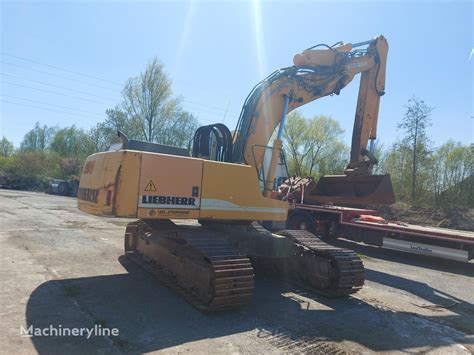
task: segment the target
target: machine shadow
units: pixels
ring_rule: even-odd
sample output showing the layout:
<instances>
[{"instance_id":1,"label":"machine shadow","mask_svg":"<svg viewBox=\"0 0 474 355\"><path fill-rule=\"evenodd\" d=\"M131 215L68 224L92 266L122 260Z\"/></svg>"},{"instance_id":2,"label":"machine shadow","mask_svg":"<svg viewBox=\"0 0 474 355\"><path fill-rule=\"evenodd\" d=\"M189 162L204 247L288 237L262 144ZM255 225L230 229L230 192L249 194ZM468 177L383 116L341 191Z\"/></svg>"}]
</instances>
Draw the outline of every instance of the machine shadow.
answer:
<instances>
[{"instance_id":1,"label":"machine shadow","mask_svg":"<svg viewBox=\"0 0 474 355\"><path fill-rule=\"evenodd\" d=\"M45 328L50 326L76 328L91 328L95 325L119 329L119 336L106 339L102 337L48 337L36 336L31 338L38 353L96 353L111 349L111 343L126 353L143 353L172 347L194 341L248 332L249 342L264 341L283 351L298 351L298 347L307 342L317 343L323 341L338 342L348 340L362 345L374 351L400 350L423 346L432 348L449 345L454 341L450 337L423 334L420 330L412 329L413 337L400 337L400 327L413 327L414 315L381 310L355 298L329 299L299 290L271 278L258 277L254 300L250 305L241 309L214 314L204 314L198 311L160 284L143 270L125 260L119 259L128 272L121 274L47 281L34 290L28 301L26 310L27 326L32 325L36 328ZM317 301L317 309L309 308L298 298L299 294ZM276 336L284 341L275 343ZM463 338L455 341L470 342Z\"/></svg>"},{"instance_id":2,"label":"machine shadow","mask_svg":"<svg viewBox=\"0 0 474 355\"><path fill-rule=\"evenodd\" d=\"M450 311L451 315L443 316L443 321L452 325L457 329L469 334L474 334L474 320L472 316L474 315L474 304L465 300L460 299L455 296L432 287L426 283L395 276L368 268L366 268L366 279L387 286L410 293L431 303L428 305L422 303L413 305L422 308L428 308L432 303L433 316L439 310L445 309Z\"/></svg>"}]
</instances>

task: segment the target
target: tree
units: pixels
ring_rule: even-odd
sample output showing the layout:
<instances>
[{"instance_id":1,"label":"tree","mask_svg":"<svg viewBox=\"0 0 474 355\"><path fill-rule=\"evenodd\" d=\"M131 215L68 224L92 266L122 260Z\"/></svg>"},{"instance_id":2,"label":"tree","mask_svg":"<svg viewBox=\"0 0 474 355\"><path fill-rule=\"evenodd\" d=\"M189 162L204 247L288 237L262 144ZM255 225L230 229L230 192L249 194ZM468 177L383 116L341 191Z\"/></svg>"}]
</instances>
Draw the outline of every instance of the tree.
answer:
<instances>
[{"instance_id":1,"label":"tree","mask_svg":"<svg viewBox=\"0 0 474 355\"><path fill-rule=\"evenodd\" d=\"M411 186L409 182L411 174L411 156L412 158L410 147L405 143L397 141L389 148L380 161L378 168L382 174L389 174L391 178L397 201L411 201Z\"/></svg>"},{"instance_id":2,"label":"tree","mask_svg":"<svg viewBox=\"0 0 474 355\"><path fill-rule=\"evenodd\" d=\"M181 147L187 147L191 138L194 134L197 128L197 120L193 114L182 110L178 110L175 114L175 118L169 122L169 124L165 125L162 130L162 136L159 141L164 144Z\"/></svg>"},{"instance_id":3,"label":"tree","mask_svg":"<svg viewBox=\"0 0 474 355\"><path fill-rule=\"evenodd\" d=\"M383 167L384 161L383 162L384 154L384 145L378 140L377 139L374 143L373 148L373 155L377 158L378 162L378 164L374 165L373 168L373 174L375 175L379 174L383 171Z\"/></svg>"},{"instance_id":4,"label":"tree","mask_svg":"<svg viewBox=\"0 0 474 355\"><path fill-rule=\"evenodd\" d=\"M105 121L98 123L87 132L88 139L85 143L86 149L90 154L95 152L107 150L111 145L119 141L116 131L120 130L127 134L132 139L141 139L141 131L139 128L135 129L132 127L126 113L120 110L118 106L113 109L106 110L107 117Z\"/></svg>"},{"instance_id":5,"label":"tree","mask_svg":"<svg viewBox=\"0 0 474 355\"><path fill-rule=\"evenodd\" d=\"M45 176L50 167L45 152L35 151L19 151L11 158L13 158L4 171L8 177L7 181L11 182L13 186L16 186L21 189L40 189L44 187Z\"/></svg>"},{"instance_id":6,"label":"tree","mask_svg":"<svg viewBox=\"0 0 474 355\"><path fill-rule=\"evenodd\" d=\"M308 152L308 138L307 140L308 123L304 117L297 111L293 111L288 115L286 123L284 127L284 146L286 151L289 152L290 160L290 171L298 176L302 176L303 162Z\"/></svg>"},{"instance_id":7,"label":"tree","mask_svg":"<svg viewBox=\"0 0 474 355\"><path fill-rule=\"evenodd\" d=\"M86 133L81 129L76 128L74 124L73 126L60 129L56 132L54 136L50 145L52 151L56 153L61 157L75 157L79 159L85 159L90 152L86 150L86 145L89 139Z\"/></svg>"},{"instance_id":8,"label":"tree","mask_svg":"<svg viewBox=\"0 0 474 355\"><path fill-rule=\"evenodd\" d=\"M407 110L401 122L398 126L399 128L404 130L406 134L403 141L411 148L411 197L412 203L416 203L417 182L417 178L420 162L422 159L426 159L429 155L428 144L428 139L426 133L426 128L431 124L430 117L433 108L426 105L424 101L413 96L408 102L406 108Z\"/></svg>"},{"instance_id":9,"label":"tree","mask_svg":"<svg viewBox=\"0 0 474 355\"><path fill-rule=\"evenodd\" d=\"M328 116L316 116L309 120L308 143L308 150L307 161L308 175L312 176L315 168L321 162L327 162L334 163L330 161L344 151L345 147L343 143L339 141L344 131L340 126L338 122ZM321 163L319 167L321 172ZM326 169L330 167L327 165Z\"/></svg>"},{"instance_id":10,"label":"tree","mask_svg":"<svg viewBox=\"0 0 474 355\"><path fill-rule=\"evenodd\" d=\"M81 167L81 162L78 158L74 157L70 157L66 158L63 158L59 160L59 170L62 178L67 179L74 175L79 175Z\"/></svg>"},{"instance_id":11,"label":"tree","mask_svg":"<svg viewBox=\"0 0 474 355\"><path fill-rule=\"evenodd\" d=\"M472 180L471 176L474 176L474 145L468 146L464 146L460 143L449 140L436 150L433 160L433 184L436 204L472 204L474 200L472 185Z\"/></svg>"},{"instance_id":12,"label":"tree","mask_svg":"<svg viewBox=\"0 0 474 355\"><path fill-rule=\"evenodd\" d=\"M166 144L175 144L181 146L186 146L190 140L198 124L194 116L183 111L180 107L180 98L173 97L171 82L165 73L163 64L155 57L148 65L145 71L138 76L128 80L122 93L123 97L122 103L115 108L106 112L108 117L102 126L98 127L99 131L110 140L111 132L120 129L131 138Z\"/></svg>"},{"instance_id":13,"label":"tree","mask_svg":"<svg viewBox=\"0 0 474 355\"><path fill-rule=\"evenodd\" d=\"M52 127L48 127L47 125L40 126L39 122L36 122L35 126L33 129L26 133L20 145L20 149L23 151L44 151L48 148L56 129Z\"/></svg>"},{"instance_id":14,"label":"tree","mask_svg":"<svg viewBox=\"0 0 474 355\"><path fill-rule=\"evenodd\" d=\"M310 119L305 118L299 112L295 111L289 114L284 131L284 145L285 149L289 154L289 168L290 172L300 176L320 176L324 174L341 173L347 163L347 147L343 144L342 139L343 130L337 121L327 116L315 116Z\"/></svg>"},{"instance_id":15,"label":"tree","mask_svg":"<svg viewBox=\"0 0 474 355\"><path fill-rule=\"evenodd\" d=\"M14 148L13 143L3 136L2 140L0 140L0 153L2 157L8 157L12 155L14 150Z\"/></svg>"}]
</instances>

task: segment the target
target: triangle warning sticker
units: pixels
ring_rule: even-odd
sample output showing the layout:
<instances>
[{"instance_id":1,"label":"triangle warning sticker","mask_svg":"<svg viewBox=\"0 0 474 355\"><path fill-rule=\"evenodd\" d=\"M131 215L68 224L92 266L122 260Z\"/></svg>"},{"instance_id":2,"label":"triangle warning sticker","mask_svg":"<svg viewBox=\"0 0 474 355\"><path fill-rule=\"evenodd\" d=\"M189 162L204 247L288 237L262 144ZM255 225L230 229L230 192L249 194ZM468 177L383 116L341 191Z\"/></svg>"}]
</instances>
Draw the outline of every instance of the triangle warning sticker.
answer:
<instances>
[{"instance_id":1,"label":"triangle warning sticker","mask_svg":"<svg viewBox=\"0 0 474 355\"><path fill-rule=\"evenodd\" d=\"M150 180L147 185L145 189L145 191L149 191L156 192L157 190L152 180Z\"/></svg>"}]
</instances>

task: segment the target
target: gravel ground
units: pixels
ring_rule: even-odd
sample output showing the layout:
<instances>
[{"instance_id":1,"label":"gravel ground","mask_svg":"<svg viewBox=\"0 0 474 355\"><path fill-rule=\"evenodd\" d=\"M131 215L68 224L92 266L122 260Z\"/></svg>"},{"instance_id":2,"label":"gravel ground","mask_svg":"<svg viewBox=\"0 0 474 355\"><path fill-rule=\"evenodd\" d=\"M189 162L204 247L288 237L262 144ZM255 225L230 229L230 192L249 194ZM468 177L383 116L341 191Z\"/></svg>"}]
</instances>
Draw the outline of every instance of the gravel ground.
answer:
<instances>
[{"instance_id":1,"label":"gravel ground","mask_svg":"<svg viewBox=\"0 0 474 355\"><path fill-rule=\"evenodd\" d=\"M330 299L300 290L273 279L258 278L254 300L249 306L235 311L206 315L197 311L160 284L148 274L122 258L122 237L127 220L98 218L84 214L77 210L74 199L29 192L0 190L1 285L0 294L0 352L5 354L22 353L135 353L153 352L244 353L329 353L334 354L383 352L474 353L474 265L442 261L360 245L341 240L337 243L357 250L365 262L367 282L362 291L350 298ZM45 328L51 325L57 328L118 328L119 336L103 336L23 337L19 334L21 327Z\"/></svg>"}]
</instances>

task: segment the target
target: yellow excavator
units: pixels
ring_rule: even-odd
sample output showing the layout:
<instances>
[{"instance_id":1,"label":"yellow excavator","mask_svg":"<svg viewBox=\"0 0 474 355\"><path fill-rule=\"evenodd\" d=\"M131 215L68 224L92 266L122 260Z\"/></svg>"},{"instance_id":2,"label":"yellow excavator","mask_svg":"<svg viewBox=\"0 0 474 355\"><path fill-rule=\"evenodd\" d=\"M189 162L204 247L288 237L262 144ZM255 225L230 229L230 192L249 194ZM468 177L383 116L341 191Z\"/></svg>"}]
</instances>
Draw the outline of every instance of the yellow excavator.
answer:
<instances>
[{"instance_id":1,"label":"yellow excavator","mask_svg":"<svg viewBox=\"0 0 474 355\"><path fill-rule=\"evenodd\" d=\"M331 246L307 231L282 231L277 234L269 232L253 221L286 221L289 206L287 202L271 198L277 162L281 154L286 113L319 98L338 93L358 74L362 74L353 134L351 160L343 176L325 177L320 196L330 202L332 196L340 203L344 202L344 193L349 203L372 199L374 203L391 203L393 193L389 177L371 175L371 167L376 161L366 144L375 138L380 97L384 94L385 74L388 45L384 36L366 42L351 44L319 45L308 49L294 57L294 65L276 71L255 86L245 101L236 129L233 134L222 124L199 127L188 149L128 139L125 134L118 132L122 143L106 152L97 153L88 157L83 167L78 194L78 206L81 211L95 215L139 219L127 225L124 243L126 256L154 274L161 281L199 309L207 311L223 310L249 303L254 287L254 271L272 271L285 278L328 296L344 296L358 291L364 284L364 267L359 257L352 251ZM271 147L267 145L277 127L277 134ZM265 151L271 149L270 161L265 162Z\"/></svg>"}]
</instances>

